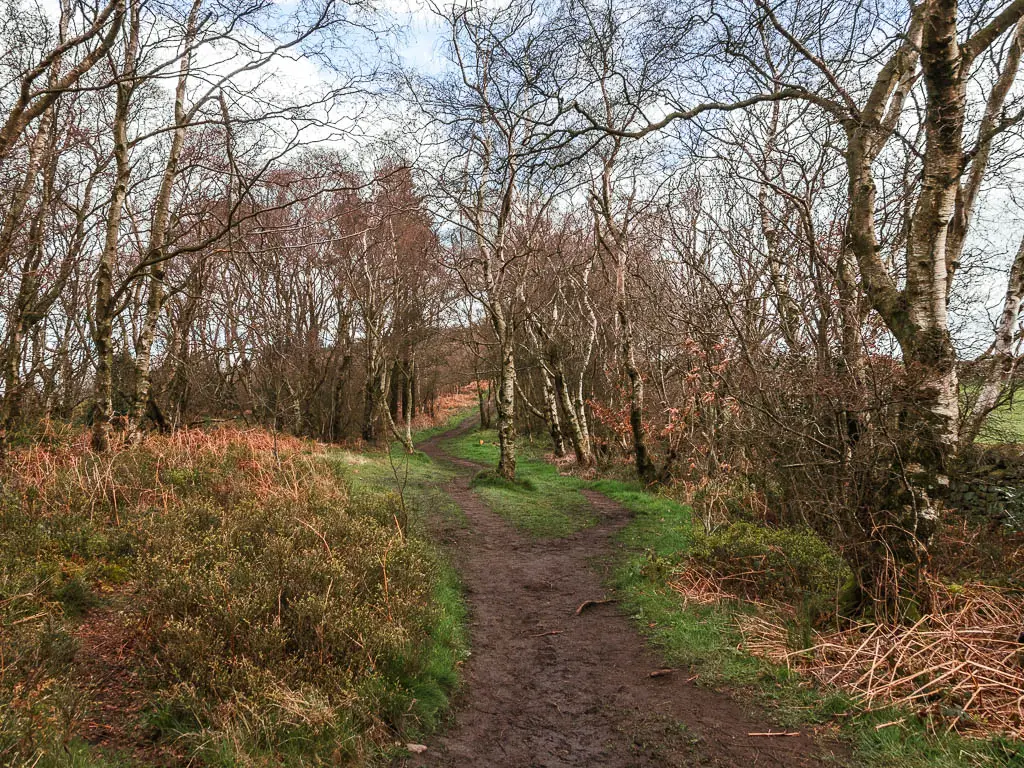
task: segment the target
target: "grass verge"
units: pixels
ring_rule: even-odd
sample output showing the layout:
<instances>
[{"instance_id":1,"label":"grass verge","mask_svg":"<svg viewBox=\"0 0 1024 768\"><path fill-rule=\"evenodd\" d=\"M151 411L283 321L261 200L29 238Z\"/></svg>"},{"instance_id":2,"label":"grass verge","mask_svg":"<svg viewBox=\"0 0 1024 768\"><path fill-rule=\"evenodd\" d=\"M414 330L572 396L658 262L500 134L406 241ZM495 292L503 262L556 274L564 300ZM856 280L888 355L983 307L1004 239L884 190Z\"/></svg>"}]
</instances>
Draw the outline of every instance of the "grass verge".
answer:
<instances>
[{"instance_id":1,"label":"grass verge","mask_svg":"<svg viewBox=\"0 0 1024 768\"><path fill-rule=\"evenodd\" d=\"M339 471L354 488L367 492L392 494L397 498L403 526L416 539L433 540L437 529L466 526L465 515L442 487L453 477L451 469L436 463L420 451L408 455L395 443L386 451L363 453L332 451L328 456ZM406 723L405 736L413 740L421 739L441 724L448 710L450 699L459 684L459 670L468 653L467 617L461 582L448 557L436 547L432 551L436 577L431 596L435 612L434 621L422 649L424 675L409 681L409 691L415 703L414 721ZM435 427L416 434L414 442L422 442L424 433L436 433ZM446 430L458 425L460 418L451 418Z\"/></svg>"}]
</instances>

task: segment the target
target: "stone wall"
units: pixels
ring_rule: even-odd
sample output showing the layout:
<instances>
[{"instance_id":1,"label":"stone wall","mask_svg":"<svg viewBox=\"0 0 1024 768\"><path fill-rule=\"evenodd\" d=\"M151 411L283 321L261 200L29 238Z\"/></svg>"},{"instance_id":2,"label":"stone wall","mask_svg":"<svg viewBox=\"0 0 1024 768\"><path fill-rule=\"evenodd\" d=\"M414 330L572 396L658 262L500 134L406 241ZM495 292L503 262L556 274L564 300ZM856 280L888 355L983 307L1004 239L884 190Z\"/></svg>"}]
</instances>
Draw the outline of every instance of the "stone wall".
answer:
<instances>
[{"instance_id":1,"label":"stone wall","mask_svg":"<svg viewBox=\"0 0 1024 768\"><path fill-rule=\"evenodd\" d=\"M952 481L947 505L967 514L984 516L994 521L1000 521L1015 529L1024 531L1024 484L1018 485L994 484L977 480L967 481Z\"/></svg>"},{"instance_id":2,"label":"stone wall","mask_svg":"<svg viewBox=\"0 0 1024 768\"><path fill-rule=\"evenodd\" d=\"M979 516L1003 523L1017 530L1024 530L1024 446L1010 445L997 445L975 448L959 462L951 479L947 506L959 509L964 515Z\"/></svg>"}]
</instances>

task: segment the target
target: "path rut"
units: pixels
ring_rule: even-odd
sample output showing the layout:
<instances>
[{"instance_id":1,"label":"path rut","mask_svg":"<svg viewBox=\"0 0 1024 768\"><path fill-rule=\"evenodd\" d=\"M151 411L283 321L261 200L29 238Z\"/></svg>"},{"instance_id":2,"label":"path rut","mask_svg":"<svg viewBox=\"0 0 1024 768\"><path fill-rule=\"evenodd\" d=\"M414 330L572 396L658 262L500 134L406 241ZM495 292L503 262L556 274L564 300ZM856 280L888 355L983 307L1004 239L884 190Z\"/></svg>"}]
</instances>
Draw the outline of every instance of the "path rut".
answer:
<instances>
[{"instance_id":1,"label":"path rut","mask_svg":"<svg viewBox=\"0 0 1024 768\"><path fill-rule=\"evenodd\" d=\"M649 674L665 665L613 603L595 605L575 615L582 602L609 597L603 582L616 547L613 534L629 521L630 511L598 493L586 492L599 523L565 538L536 539L519 533L495 513L470 489L470 480L480 466L448 455L440 444L451 432L425 443L421 448L433 458L453 464L458 472L446 490L467 515L468 528L444 532L465 586L470 610L471 656L464 671L464 686L448 729L427 743L428 751L401 761L409 768L450 767L526 768L680 766L818 766L844 751L836 744L817 741L808 735L776 737L747 736L771 730L765 719L725 694L696 685L685 669L653 678Z\"/></svg>"}]
</instances>

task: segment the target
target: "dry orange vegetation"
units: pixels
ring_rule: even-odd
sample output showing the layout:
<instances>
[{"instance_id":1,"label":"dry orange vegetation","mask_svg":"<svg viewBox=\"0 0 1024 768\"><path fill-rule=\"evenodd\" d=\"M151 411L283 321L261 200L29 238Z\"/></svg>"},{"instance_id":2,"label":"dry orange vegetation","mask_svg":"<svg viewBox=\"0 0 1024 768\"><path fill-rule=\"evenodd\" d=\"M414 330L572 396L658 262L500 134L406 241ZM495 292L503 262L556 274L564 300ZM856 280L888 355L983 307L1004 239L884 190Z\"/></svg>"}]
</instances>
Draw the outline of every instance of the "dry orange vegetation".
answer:
<instances>
[{"instance_id":1,"label":"dry orange vegetation","mask_svg":"<svg viewBox=\"0 0 1024 768\"><path fill-rule=\"evenodd\" d=\"M106 749L143 764L176 764L220 754L250 765L288 763L290 744L302 743L302 753L341 764L360 763L390 740L403 722L416 716L410 681L422 681L433 609L430 596L435 580L431 551L400 528L401 507L390 493L351 490L317 444L261 431L228 427L209 431L183 430L101 455L91 453L85 433L48 434L36 444L8 453L0 505L0 758L2 765L62 765L65 744L82 751Z\"/></svg>"},{"instance_id":2,"label":"dry orange vegetation","mask_svg":"<svg viewBox=\"0 0 1024 768\"><path fill-rule=\"evenodd\" d=\"M958 585L931 581L931 610L916 621L903 624L865 621L845 622L840 630L811 630L806 645L793 636L797 619L795 607L779 600L757 601L743 585L757 584L759 570L733 576L692 564L675 574L669 584L688 604L707 605L735 599L759 604L757 613L736 613L745 651L806 673L827 689L838 688L848 693L866 710L903 706L906 716L885 725L897 728L912 714L921 716L937 730L981 737L1001 734L1018 739L1024 738L1024 659L1020 637L1024 624L1024 603L1019 589L974 582ZM1011 557L1004 562L1006 573L1021 562Z\"/></svg>"}]
</instances>

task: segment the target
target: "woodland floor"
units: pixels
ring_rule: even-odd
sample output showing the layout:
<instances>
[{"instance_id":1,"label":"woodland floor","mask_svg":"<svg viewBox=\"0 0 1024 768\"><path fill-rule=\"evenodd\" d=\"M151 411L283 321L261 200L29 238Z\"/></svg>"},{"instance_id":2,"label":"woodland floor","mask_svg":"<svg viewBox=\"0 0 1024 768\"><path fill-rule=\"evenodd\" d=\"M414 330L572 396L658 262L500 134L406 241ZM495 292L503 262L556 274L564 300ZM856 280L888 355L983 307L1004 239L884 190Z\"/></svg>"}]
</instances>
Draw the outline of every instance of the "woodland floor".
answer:
<instances>
[{"instance_id":1,"label":"woodland floor","mask_svg":"<svg viewBox=\"0 0 1024 768\"><path fill-rule=\"evenodd\" d=\"M647 766L807 766L843 762L847 753L842 745L806 734L778 736L754 735L781 731L766 716L727 694L698 685L686 669L664 671L664 664L614 603L591 604L578 613L581 604L608 598L605 582L618 545L613 535L629 522L630 511L598 493L586 492L598 524L561 538L536 538L520 533L490 509L469 486L480 465L447 454L442 441L472 427L468 425L433 438L420 447L432 459L452 464L457 472L446 489L468 518L466 528L444 527L437 534L450 549L464 584L469 605L472 654L465 669L462 690L449 726L427 743L428 750L400 761L408 768L432 766L482 767Z\"/></svg>"}]
</instances>

